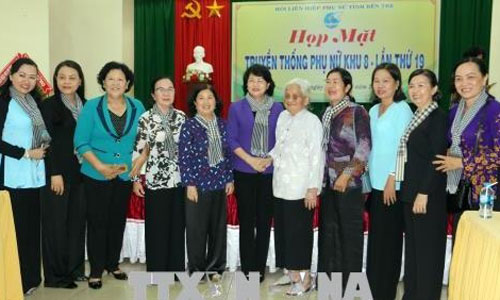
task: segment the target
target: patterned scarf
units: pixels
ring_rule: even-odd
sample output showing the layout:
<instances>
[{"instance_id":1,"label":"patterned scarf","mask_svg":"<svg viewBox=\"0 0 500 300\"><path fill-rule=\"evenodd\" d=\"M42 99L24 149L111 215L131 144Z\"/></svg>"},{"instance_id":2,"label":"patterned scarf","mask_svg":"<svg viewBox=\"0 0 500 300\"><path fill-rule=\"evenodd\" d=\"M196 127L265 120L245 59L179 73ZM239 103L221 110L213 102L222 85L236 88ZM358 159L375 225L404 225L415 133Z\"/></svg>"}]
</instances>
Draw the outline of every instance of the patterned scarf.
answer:
<instances>
[{"instance_id":1,"label":"patterned scarf","mask_svg":"<svg viewBox=\"0 0 500 300\"><path fill-rule=\"evenodd\" d=\"M33 138L32 141L32 150L40 147L43 145L48 146L51 140L51 138L48 132L40 111L37 106L36 102L32 96L28 93L24 98L11 85L10 90L10 94L11 98L15 100L21 107L29 117L32 123Z\"/></svg>"},{"instance_id":2,"label":"patterned scarf","mask_svg":"<svg viewBox=\"0 0 500 300\"><path fill-rule=\"evenodd\" d=\"M347 107L348 107L350 102L350 98L347 94L342 100L333 106L330 105L326 110L322 118L323 130L323 134L322 145L323 149L326 149L330 137L330 133L331 121L334 118L343 110Z\"/></svg>"},{"instance_id":3,"label":"patterned scarf","mask_svg":"<svg viewBox=\"0 0 500 300\"><path fill-rule=\"evenodd\" d=\"M69 98L69 97L64 94L60 94L62 102L71 113L75 121L77 121L83 107L83 103L81 99L77 93L75 93L75 105ZM83 160L83 158L78 152L75 147L74 152L74 153L77 158L79 163L82 164Z\"/></svg>"},{"instance_id":4,"label":"patterned scarf","mask_svg":"<svg viewBox=\"0 0 500 300\"><path fill-rule=\"evenodd\" d=\"M463 156L461 148L460 149L461 135L465 129L474 118L482 107L485 105L488 95L484 89L480 94L478 98L468 110L464 114L465 106L465 100L460 98L457 111L451 127L452 144L449 150L449 155L462 158ZM452 194L456 193L459 182L462 176L462 169L457 169L447 172L447 191Z\"/></svg>"},{"instance_id":5,"label":"patterned scarf","mask_svg":"<svg viewBox=\"0 0 500 300\"><path fill-rule=\"evenodd\" d=\"M161 111L157 104L154 104L152 108L152 113L160 118L162 127L165 132L164 146L167 151L170 158L176 160L178 156L178 147L175 142L173 134L170 126L170 122L172 121L174 114L173 108L168 109L167 113L165 114Z\"/></svg>"},{"instance_id":6,"label":"patterned scarf","mask_svg":"<svg viewBox=\"0 0 500 300\"><path fill-rule=\"evenodd\" d=\"M82 100L76 92L75 94L75 103L72 102L67 95L63 94L61 94L61 99L64 105L69 109L72 114L72 115L76 122L83 106Z\"/></svg>"},{"instance_id":7,"label":"patterned scarf","mask_svg":"<svg viewBox=\"0 0 500 300\"><path fill-rule=\"evenodd\" d=\"M263 101L259 102L247 94L246 98L253 112L256 112L254 125L253 127L251 143L251 154L258 157L263 157L267 156L268 150L268 119L270 112L270 110L274 102L272 98L266 95Z\"/></svg>"},{"instance_id":8,"label":"patterned scarf","mask_svg":"<svg viewBox=\"0 0 500 300\"><path fill-rule=\"evenodd\" d=\"M207 120L197 113L194 118L206 129L208 138L208 162L210 167L213 167L224 160L221 138L218 126L217 118L216 116L211 120Z\"/></svg>"},{"instance_id":9,"label":"patterned scarf","mask_svg":"<svg viewBox=\"0 0 500 300\"><path fill-rule=\"evenodd\" d=\"M396 172L395 181L404 181L404 176L405 164L407 161L407 142L412 131L420 125L434 110L438 108L438 104L433 101L431 104L422 110L417 110L414 114L412 119L407 126L403 135L400 140L400 145L399 143L398 149L396 165Z\"/></svg>"}]
</instances>

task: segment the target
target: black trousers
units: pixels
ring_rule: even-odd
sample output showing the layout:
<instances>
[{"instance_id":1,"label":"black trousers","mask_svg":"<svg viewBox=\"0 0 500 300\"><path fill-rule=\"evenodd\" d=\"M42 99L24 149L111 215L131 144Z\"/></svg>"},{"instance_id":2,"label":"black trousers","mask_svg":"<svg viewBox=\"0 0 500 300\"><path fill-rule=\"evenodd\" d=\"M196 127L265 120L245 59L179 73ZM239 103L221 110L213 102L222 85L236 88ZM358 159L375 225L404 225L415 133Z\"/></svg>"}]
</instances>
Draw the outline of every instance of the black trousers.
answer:
<instances>
[{"instance_id":1,"label":"black trousers","mask_svg":"<svg viewBox=\"0 0 500 300\"><path fill-rule=\"evenodd\" d=\"M55 194L51 189L49 184L41 190L42 232L42 245L44 278L45 284L55 286L73 281L77 277L84 276L85 242L86 210L86 204L83 186L83 183L71 183L64 182L64 193L60 196Z\"/></svg>"},{"instance_id":2,"label":"black trousers","mask_svg":"<svg viewBox=\"0 0 500 300\"><path fill-rule=\"evenodd\" d=\"M40 232L40 188L26 189L13 189L7 188L10 195L15 226L21 274L23 290L24 294L31 288L39 286L41 281Z\"/></svg>"},{"instance_id":3,"label":"black trousers","mask_svg":"<svg viewBox=\"0 0 500 300\"><path fill-rule=\"evenodd\" d=\"M235 192L236 194L238 215L240 226L239 234L241 270L246 273L253 271L264 273L268 254L273 206L272 181L272 174L253 174L234 171Z\"/></svg>"},{"instance_id":4,"label":"black trousers","mask_svg":"<svg viewBox=\"0 0 500 300\"><path fill-rule=\"evenodd\" d=\"M370 221L367 251L367 275L374 300L394 300L396 296L396 292L401 270L402 246L403 241L404 225L403 203L400 200L399 192L395 192L398 200L395 204L388 206L383 203L383 191L373 189L370 201L369 209L370 213Z\"/></svg>"},{"instance_id":5,"label":"black trousers","mask_svg":"<svg viewBox=\"0 0 500 300\"><path fill-rule=\"evenodd\" d=\"M350 189L343 193L328 188L322 198L320 209L318 245L318 272L342 272L343 276L343 284L346 285L350 272L361 272L363 259L363 221L364 199L360 188L354 189Z\"/></svg>"},{"instance_id":6,"label":"black trousers","mask_svg":"<svg viewBox=\"0 0 500 300\"><path fill-rule=\"evenodd\" d=\"M281 268L285 268L285 235L284 237L285 229L283 213L283 206L284 200L278 198L274 198L274 207L273 211L274 219L273 218L274 224L274 237L275 257L275 261L276 267Z\"/></svg>"},{"instance_id":7,"label":"black trousers","mask_svg":"<svg viewBox=\"0 0 500 300\"><path fill-rule=\"evenodd\" d=\"M403 300L435 299L439 300L441 295L445 256L446 242L447 237L446 230L447 223L446 196L444 192L438 197L434 197L430 194L427 205L427 213L423 215L419 214L417 215L412 212L413 203L404 203L405 237L405 267L404 284L405 290Z\"/></svg>"},{"instance_id":8,"label":"black trousers","mask_svg":"<svg viewBox=\"0 0 500 300\"><path fill-rule=\"evenodd\" d=\"M123 236L126 220L126 214L132 188L132 182L128 181L123 181L118 178L111 180L101 181L93 179L89 177L84 177L85 192L87 203L87 232L88 256L91 270L90 275L91 278L100 278L104 270L115 271L119 268L118 263L123 240Z\"/></svg>"},{"instance_id":9,"label":"black trousers","mask_svg":"<svg viewBox=\"0 0 500 300\"><path fill-rule=\"evenodd\" d=\"M198 189L198 200L196 203L186 199L185 211L186 215L186 230L188 261L188 269L190 273L196 272L213 271L221 273L225 270L226 264L226 248L227 224L226 197L224 189L203 192Z\"/></svg>"},{"instance_id":10,"label":"black trousers","mask_svg":"<svg viewBox=\"0 0 500 300\"><path fill-rule=\"evenodd\" d=\"M153 190L146 189L145 194L145 231L146 255L147 259L146 263L148 272L163 271L185 271L185 206L184 202L185 196L185 190L181 187L175 188Z\"/></svg>"},{"instance_id":11,"label":"black trousers","mask_svg":"<svg viewBox=\"0 0 500 300\"><path fill-rule=\"evenodd\" d=\"M313 242L313 216L314 210L308 210L305 206L304 199L296 200L287 200L279 199L282 201L277 209L282 209L276 216L276 222L281 225L275 228L275 234L278 238L284 250L281 254L281 258L282 267L292 270L309 270L311 265Z\"/></svg>"}]
</instances>

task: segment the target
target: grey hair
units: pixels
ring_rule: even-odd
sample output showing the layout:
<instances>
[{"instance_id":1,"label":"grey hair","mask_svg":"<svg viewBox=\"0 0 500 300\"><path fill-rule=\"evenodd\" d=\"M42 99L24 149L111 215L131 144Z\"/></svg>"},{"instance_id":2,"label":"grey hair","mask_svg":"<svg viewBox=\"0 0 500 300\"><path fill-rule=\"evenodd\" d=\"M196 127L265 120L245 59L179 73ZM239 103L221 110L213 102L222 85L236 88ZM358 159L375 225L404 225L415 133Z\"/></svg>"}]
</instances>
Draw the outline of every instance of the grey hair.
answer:
<instances>
[{"instance_id":1,"label":"grey hair","mask_svg":"<svg viewBox=\"0 0 500 300\"><path fill-rule=\"evenodd\" d=\"M294 85L298 86L300 91L304 97L309 98L310 98L311 90L311 85L309 81L304 79L299 78L295 78L286 83L285 87L285 91L289 86Z\"/></svg>"}]
</instances>

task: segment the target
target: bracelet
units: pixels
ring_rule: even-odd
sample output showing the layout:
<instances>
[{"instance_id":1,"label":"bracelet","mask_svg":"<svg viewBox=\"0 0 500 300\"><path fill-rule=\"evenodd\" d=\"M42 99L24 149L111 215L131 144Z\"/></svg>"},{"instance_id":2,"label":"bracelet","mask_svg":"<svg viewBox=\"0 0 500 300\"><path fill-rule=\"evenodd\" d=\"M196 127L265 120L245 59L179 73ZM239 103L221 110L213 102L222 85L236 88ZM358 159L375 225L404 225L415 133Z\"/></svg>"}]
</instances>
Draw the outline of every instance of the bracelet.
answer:
<instances>
[{"instance_id":1,"label":"bracelet","mask_svg":"<svg viewBox=\"0 0 500 300\"><path fill-rule=\"evenodd\" d=\"M30 159L29 150L25 150L25 152L23 156L28 159Z\"/></svg>"}]
</instances>

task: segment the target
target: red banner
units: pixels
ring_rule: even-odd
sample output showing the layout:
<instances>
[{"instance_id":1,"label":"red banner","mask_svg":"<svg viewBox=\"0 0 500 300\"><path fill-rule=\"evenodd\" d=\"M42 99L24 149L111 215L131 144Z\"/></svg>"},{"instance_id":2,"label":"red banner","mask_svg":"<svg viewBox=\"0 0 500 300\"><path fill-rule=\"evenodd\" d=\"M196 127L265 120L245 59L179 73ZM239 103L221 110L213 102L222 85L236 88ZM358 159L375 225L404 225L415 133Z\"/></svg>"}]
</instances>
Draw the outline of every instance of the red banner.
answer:
<instances>
[{"instance_id":1,"label":"red banner","mask_svg":"<svg viewBox=\"0 0 500 300\"><path fill-rule=\"evenodd\" d=\"M181 1L176 1L175 22L175 77L176 99L175 106L183 111L187 111L188 83L183 82L183 77L186 71L186 66L193 62L193 50L195 46L201 46L205 48L205 54L204 61L213 66L212 82L223 103L223 117L227 115L228 108L231 102L231 67L230 22L231 4L229 0L183 0Z\"/></svg>"},{"instance_id":2,"label":"red banner","mask_svg":"<svg viewBox=\"0 0 500 300\"><path fill-rule=\"evenodd\" d=\"M2 85L6 80L10 73L10 70L13 63L20 58L29 58L29 55L27 53L21 54L22 53L17 53L9 62L6 66L3 67L0 73L0 85ZM49 95L52 91L53 90L50 84L50 83L41 72L42 71L38 70L38 80L37 85L42 93L44 97Z\"/></svg>"}]
</instances>

